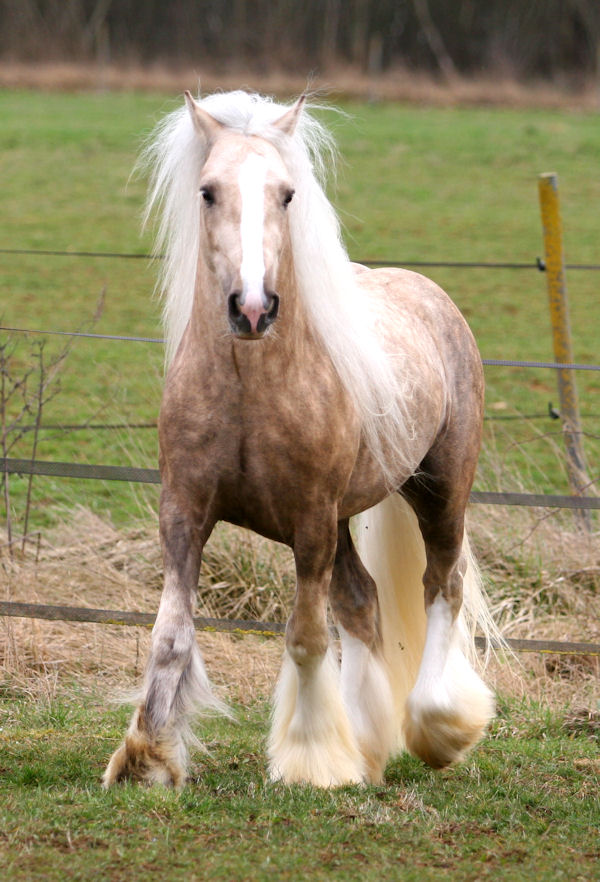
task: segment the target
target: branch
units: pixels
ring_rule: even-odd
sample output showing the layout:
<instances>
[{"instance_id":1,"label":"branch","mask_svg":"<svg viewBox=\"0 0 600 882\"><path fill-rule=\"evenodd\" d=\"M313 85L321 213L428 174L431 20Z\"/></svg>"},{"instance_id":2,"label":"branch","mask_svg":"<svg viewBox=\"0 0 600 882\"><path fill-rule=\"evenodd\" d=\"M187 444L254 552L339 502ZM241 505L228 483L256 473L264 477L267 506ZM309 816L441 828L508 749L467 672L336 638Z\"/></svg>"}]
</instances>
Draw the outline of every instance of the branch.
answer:
<instances>
[{"instance_id":1,"label":"branch","mask_svg":"<svg viewBox=\"0 0 600 882\"><path fill-rule=\"evenodd\" d=\"M424 36L431 51L434 56L439 67L446 80L451 80L457 77L457 70L447 50L440 32L432 19L428 4L428 0L413 0L413 4L416 16Z\"/></svg>"}]
</instances>

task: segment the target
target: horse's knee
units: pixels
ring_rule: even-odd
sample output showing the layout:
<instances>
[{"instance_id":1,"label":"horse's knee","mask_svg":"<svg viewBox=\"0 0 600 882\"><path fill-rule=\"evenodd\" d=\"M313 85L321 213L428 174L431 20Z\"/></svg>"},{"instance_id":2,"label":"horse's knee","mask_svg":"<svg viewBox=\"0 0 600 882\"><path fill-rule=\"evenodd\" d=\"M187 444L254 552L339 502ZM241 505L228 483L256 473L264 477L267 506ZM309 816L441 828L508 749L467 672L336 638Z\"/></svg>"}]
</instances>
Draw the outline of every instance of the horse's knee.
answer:
<instances>
[{"instance_id":1,"label":"horse's knee","mask_svg":"<svg viewBox=\"0 0 600 882\"><path fill-rule=\"evenodd\" d=\"M192 624L178 627L170 623L154 630L151 650L147 665L145 680L145 715L147 728L152 731L157 731L166 725L171 716L187 670L191 666L195 643L195 634Z\"/></svg>"},{"instance_id":2,"label":"horse's knee","mask_svg":"<svg viewBox=\"0 0 600 882\"><path fill-rule=\"evenodd\" d=\"M172 623L156 628L153 636L151 650L151 664L158 669L172 668L183 670L189 662L191 656L195 638L193 625L187 624L183 626Z\"/></svg>"},{"instance_id":3,"label":"horse's knee","mask_svg":"<svg viewBox=\"0 0 600 882\"><path fill-rule=\"evenodd\" d=\"M326 657L328 649L327 644L311 642L308 646L303 642L286 642L286 650L287 654L293 663L301 683L314 677L317 670L323 663Z\"/></svg>"},{"instance_id":4,"label":"horse's knee","mask_svg":"<svg viewBox=\"0 0 600 882\"><path fill-rule=\"evenodd\" d=\"M329 645L329 635L325 616L308 619L299 614L296 609L288 621L286 632L286 648L288 653L299 668L313 665L323 660Z\"/></svg>"}]
</instances>

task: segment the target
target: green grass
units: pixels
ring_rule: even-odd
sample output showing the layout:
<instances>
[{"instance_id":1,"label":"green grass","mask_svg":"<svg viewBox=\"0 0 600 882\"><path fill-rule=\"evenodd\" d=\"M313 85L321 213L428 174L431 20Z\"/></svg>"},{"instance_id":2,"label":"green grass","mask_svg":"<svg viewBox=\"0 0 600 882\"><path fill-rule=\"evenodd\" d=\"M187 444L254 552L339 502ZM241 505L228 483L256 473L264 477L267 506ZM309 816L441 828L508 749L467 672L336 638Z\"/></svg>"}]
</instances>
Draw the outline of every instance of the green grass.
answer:
<instances>
[{"instance_id":1,"label":"green grass","mask_svg":"<svg viewBox=\"0 0 600 882\"><path fill-rule=\"evenodd\" d=\"M573 263L600 263L597 245L600 184L597 167L600 120L597 114L522 110L444 109L365 104L347 106L350 117L327 116L334 128L344 160L334 198L343 218L350 254L355 258L443 261L533 261L543 251L537 194L537 174L550 169L559 173L567 259ZM174 102L158 95L42 94L0 91L0 171L3 183L3 217L0 247L143 252L150 247L149 237L138 237L145 182L130 177L142 139ZM46 330L86 327L104 291L105 308L94 330L101 333L160 336L159 309L151 295L155 270L144 261L2 255L2 323ZM77 340L61 376L62 391L45 409L46 424L151 422L156 417L160 396L162 357L160 345ZM426 271L449 292L469 319L484 357L543 360L552 358L544 275L534 270L437 269ZM488 368L486 455L511 482L517 473L525 486L545 492L566 490L559 425L549 419L503 421L497 417L546 413L549 400L558 405L554 374L550 371ZM153 430L44 432L38 458L153 466L156 459L156 439ZM75 498L120 520L127 519L135 508L130 487L37 478L34 489L37 523L47 522L54 503L70 506ZM597 363L600 314L596 272L571 272L568 278L575 359ZM593 474L600 447L599 375L581 372L578 377L588 456ZM17 374L29 360L30 341L19 340L12 370ZM24 481L12 480L15 519L21 514ZM65 341L49 337L46 348L50 360ZM13 454L28 455L30 436Z\"/></svg>"},{"instance_id":2,"label":"green grass","mask_svg":"<svg viewBox=\"0 0 600 882\"><path fill-rule=\"evenodd\" d=\"M597 736L583 728L566 738L561 717L535 706L504 705L491 733L465 764L443 772L433 772L406 754L389 764L385 786L347 787L328 792L267 782L264 759L267 707L262 701L237 709L238 725L212 719L201 727L210 755L195 754L191 780L180 793L125 785L103 793L98 784L104 764L121 737L128 713L123 709L107 709L104 702L70 690L50 704L33 702L5 692L0 701L0 863L7 880L111 878L260 880L273 878L358 880L369 879L433 880L442 875L458 880L501 879L571 880L596 878L600 850L598 836L600 821Z\"/></svg>"}]
</instances>

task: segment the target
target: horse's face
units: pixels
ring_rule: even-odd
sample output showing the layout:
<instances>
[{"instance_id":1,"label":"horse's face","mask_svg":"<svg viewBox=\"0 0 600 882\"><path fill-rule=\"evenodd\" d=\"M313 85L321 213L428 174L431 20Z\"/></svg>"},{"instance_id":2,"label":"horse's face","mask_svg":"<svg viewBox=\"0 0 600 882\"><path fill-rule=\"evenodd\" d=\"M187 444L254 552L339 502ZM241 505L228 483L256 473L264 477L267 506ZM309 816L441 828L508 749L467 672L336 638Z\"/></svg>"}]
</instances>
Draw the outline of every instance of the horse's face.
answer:
<instances>
[{"instance_id":1,"label":"horse's face","mask_svg":"<svg viewBox=\"0 0 600 882\"><path fill-rule=\"evenodd\" d=\"M217 279L226 304L231 329L236 335L245 339L261 338L277 317L279 302L276 285L279 264L287 229L286 212L294 193L292 182L276 149L264 140L223 131L215 143L202 170L200 186L201 202L201 245L206 263Z\"/></svg>"},{"instance_id":2,"label":"horse's face","mask_svg":"<svg viewBox=\"0 0 600 882\"><path fill-rule=\"evenodd\" d=\"M293 183L278 151L270 142L255 136L247 136L228 129L214 119L186 92L186 101L194 127L206 146L206 160L201 173L201 248L206 265L216 278L233 334L244 339L260 339L278 316L279 297L275 289L280 261L287 234L287 208L294 194ZM273 126L284 136L292 135L304 102L303 96L293 108L276 121Z\"/></svg>"}]
</instances>

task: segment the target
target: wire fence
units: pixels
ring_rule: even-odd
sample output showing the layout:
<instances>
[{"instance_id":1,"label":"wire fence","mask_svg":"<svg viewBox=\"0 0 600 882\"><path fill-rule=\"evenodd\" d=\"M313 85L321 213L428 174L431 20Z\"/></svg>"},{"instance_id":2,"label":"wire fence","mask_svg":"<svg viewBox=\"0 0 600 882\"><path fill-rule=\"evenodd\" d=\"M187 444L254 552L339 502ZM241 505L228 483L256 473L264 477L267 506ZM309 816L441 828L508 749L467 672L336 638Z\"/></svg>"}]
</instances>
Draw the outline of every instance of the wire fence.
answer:
<instances>
[{"instance_id":1,"label":"wire fence","mask_svg":"<svg viewBox=\"0 0 600 882\"><path fill-rule=\"evenodd\" d=\"M63 621L128 626L153 627L156 618L155 614L136 611L112 610L94 608L36 604L12 601L0 601L0 616L32 618L54 621ZM193 621L196 630L211 632L222 632L241 635L254 634L263 637L279 637L285 634L287 624L280 622L269 622L254 620L238 620L196 616ZM583 642L509 638L504 640L502 645L495 644L493 648L498 649L506 648L514 652L529 652L551 654L600 656L600 644ZM475 637L476 647L483 650L487 648L487 641L481 637ZM337 636L336 628L332 628L333 636Z\"/></svg>"},{"instance_id":2,"label":"wire fence","mask_svg":"<svg viewBox=\"0 0 600 882\"><path fill-rule=\"evenodd\" d=\"M131 467L82 464L6 458L0 460L2 474L48 475L58 477L160 483L158 470ZM600 500L594 497L474 491L471 495L471 502L486 504L517 505L588 510L600 508ZM546 271L545 261L538 256L534 262L461 261L369 260L357 261L367 266L386 266L441 267L465 269L477 268ZM162 259L162 255L112 251L0 248L0 254L46 257L140 260ZM131 343L164 344L164 338L64 330L49 330L2 325L0 331L28 335L59 336ZM496 359L482 358L484 366L532 369L569 370L600 372L600 364L570 363L508 359ZM41 425L25 427L24 431L55 431L137 429L155 428L155 422L113 424ZM567 270L600 270L600 264L567 264ZM532 414L527 417L560 419L560 414L550 406L547 414ZM514 415L492 415L487 419L509 419L526 418Z\"/></svg>"},{"instance_id":3,"label":"wire fence","mask_svg":"<svg viewBox=\"0 0 600 882\"><path fill-rule=\"evenodd\" d=\"M49 461L0 457L0 471L2 475L41 475L65 478L160 484L160 474L156 469ZM124 625L152 626L156 617L151 613L96 609L1 601L0 615L78 622L93 622ZM477 504L520 506L578 510L600 510L600 498L595 497L505 492L472 491L470 502ZM546 271L545 262L539 257L533 262L501 262L413 261L364 260L358 262L371 267L394 267L525 270ZM264 636L278 636L286 631L283 623L196 617L193 622L197 629L245 634L252 633ZM600 644L563 641L523 640L508 639L505 644L511 651L591 655L600 655ZM162 259L161 255L140 253L0 248L0 254L43 257L141 260ZM95 339L131 343L163 344L163 338L1 326L0 330L13 333ZM600 365L483 358L483 365L494 367L529 368L561 370L600 371ZM84 429L97 430L132 428L155 428L156 422L145 423L49 425L30 428L65 431ZM600 271L600 264L567 264L566 270ZM550 409L548 414L531 414L528 418L561 417ZM484 648L483 638L477 638L478 645ZM495 415L496 419L519 417Z\"/></svg>"},{"instance_id":4,"label":"wire fence","mask_svg":"<svg viewBox=\"0 0 600 882\"><path fill-rule=\"evenodd\" d=\"M401 260L375 260L371 259L354 261L360 264L371 267L407 267L468 269L472 268L528 270L535 269L542 272L546 270L545 260L537 256L535 261L525 262L471 261L443 261ZM164 259L162 254L142 253L83 251L44 249L28 249L0 248L0 254L20 256L32 256L105 259L158 260ZM566 264L567 270L600 271L600 265L594 264L580 264Z\"/></svg>"},{"instance_id":5,"label":"wire fence","mask_svg":"<svg viewBox=\"0 0 600 882\"><path fill-rule=\"evenodd\" d=\"M471 261L380 260L359 260L355 262L371 267L406 267L429 268L482 269L534 270L545 272L546 268L545 261L537 256L535 261L525 262ZM143 252L92 251L85 250L81 251L48 249L0 248L0 254L19 256L140 260L161 260L164 256ZM135 343L143 343L164 344L164 339L159 337L107 334L79 331L49 330L4 326L0 326L1 331L27 334L108 340ZM559 370L600 371L600 365L590 364L482 358L482 363L486 366L548 369ZM566 264L566 270L600 271L600 264L575 264Z\"/></svg>"},{"instance_id":6,"label":"wire fence","mask_svg":"<svg viewBox=\"0 0 600 882\"><path fill-rule=\"evenodd\" d=\"M47 336L61 336L135 343L145 343L164 344L164 338L107 334L78 331L48 330L1 325L0 330L12 333L18 333L26 335L31 334ZM532 361L508 359L489 359L483 358L482 362L484 366L546 369L561 370L600 371L600 365L593 364L540 361Z\"/></svg>"},{"instance_id":7,"label":"wire fence","mask_svg":"<svg viewBox=\"0 0 600 882\"><path fill-rule=\"evenodd\" d=\"M154 484L160 484L160 472L156 469L136 467L34 460L0 457L0 473L6 474L27 475L67 478ZM471 491L470 501L476 504L507 505L578 510L600 510L600 497L575 496L552 494L539 494L508 492Z\"/></svg>"}]
</instances>

